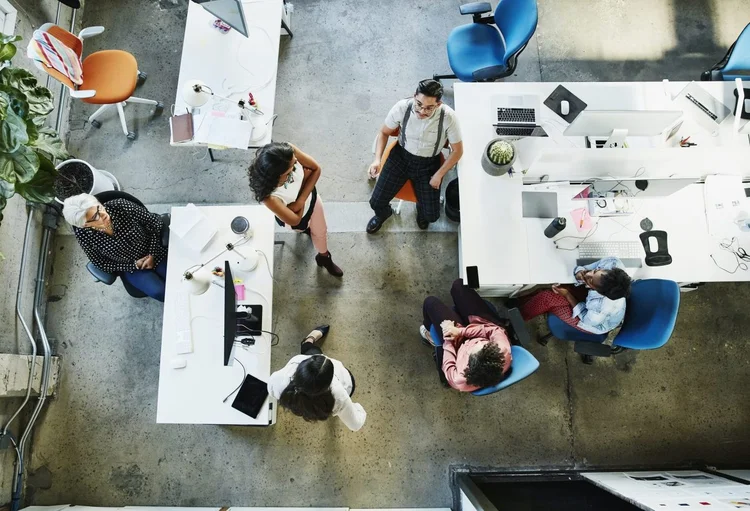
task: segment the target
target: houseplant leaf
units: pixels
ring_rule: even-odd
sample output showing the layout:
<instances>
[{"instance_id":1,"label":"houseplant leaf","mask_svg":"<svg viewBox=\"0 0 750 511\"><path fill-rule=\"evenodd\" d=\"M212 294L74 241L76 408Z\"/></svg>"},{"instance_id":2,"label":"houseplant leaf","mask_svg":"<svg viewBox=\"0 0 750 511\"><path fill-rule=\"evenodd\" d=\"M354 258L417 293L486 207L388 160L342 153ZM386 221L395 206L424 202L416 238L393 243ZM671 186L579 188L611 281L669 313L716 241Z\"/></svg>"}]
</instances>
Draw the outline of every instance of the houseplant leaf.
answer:
<instances>
[{"instance_id":1,"label":"houseplant leaf","mask_svg":"<svg viewBox=\"0 0 750 511\"><path fill-rule=\"evenodd\" d=\"M31 180L25 183L17 183L15 186L15 191L26 199L33 202L44 203L51 202L54 198L54 184L57 177L57 172L52 162L43 155L38 155L39 161L39 169Z\"/></svg>"},{"instance_id":2,"label":"houseplant leaf","mask_svg":"<svg viewBox=\"0 0 750 511\"><path fill-rule=\"evenodd\" d=\"M0 44L0 62L4 62L9 61L15 56L17 50L15 45L10 43Z\"/></svg>"},{"instance_id":3,"label":"houseplant leaf","mask_svg":"<svg viewBox=\"0 0 750 511\"><path fill-rule=\"evenodd\" d=\"M7 35L3 33L0 33L0 44L6 44L15 42L19 41L23 38L22 37L18 35Z\"/></svg>"},{"instance_id":4,"label":"houseplant leaf","mask_svg":"<svg viewBox=\"0 0 750 511\"><path fill-rule=\"evenodd\" d=\"M36 124L39 126L43 125L47 115L54 110L54 102L52 94L47 88L39 86L25 92L27 101L29 106L29 117L34 119Z\"/></svg>"},{"instance_id":5,"label":"houseplant leaf","mask_svg":"<svg viewBox=\"0 0 750 511\"><path fill-rule=\"evenodd\" d=\"M0 92L8 95L9 105L17 115L24 119L27 118L29 111L29 105L26 99L26 95L20 91L8 85L0 85Z\"/></svg>"},{"instance_id":6,"label":"houseplant leaf","mask_svg":"<svg viewBox=\"0 0 750 511\"><path fill-rule=\"evenodd\" d=\"M15 153L22 146L28 143L29 139L24 120L15 113L11 108L6 111L5 119L0 120L0 152L9 153Z\"/></svg>"},{"instance_id":7,"label":"houseplant leaf","mask_svg":"<svg viewBox=\"0 0 750 511\"><path fill-rule=\"evenodd\" d=\"M4 180L0 179L0 197L7 199L11 198L15 193L14 185Z\"/></svg>"},{"instance_id":8,"label":"houseplant leaf","mask_svg":"<svg viewBox=\"0 0 750 511\"><path fill-rule=\"evenodd\" d=\"M28 142L30 146L42 151L54 158L65 160L69 158L69 154L67 151L63 142L59 137L56 131L48 127L44 127L38 130L37 138L33 141Z\"/></svg>"},{"instance_id":9,"label":"houseplant leaf","mask_svg":"<svg viewBox=\"0 0 750 511\"><path fill-rule=\"evenodd\" d=\"M30 181L39 167L40 161L39 155L31 148L21 145L18 150L13 153L0 153L0 178L8 182L16 185Z\"/></svg>"}]
</instances>

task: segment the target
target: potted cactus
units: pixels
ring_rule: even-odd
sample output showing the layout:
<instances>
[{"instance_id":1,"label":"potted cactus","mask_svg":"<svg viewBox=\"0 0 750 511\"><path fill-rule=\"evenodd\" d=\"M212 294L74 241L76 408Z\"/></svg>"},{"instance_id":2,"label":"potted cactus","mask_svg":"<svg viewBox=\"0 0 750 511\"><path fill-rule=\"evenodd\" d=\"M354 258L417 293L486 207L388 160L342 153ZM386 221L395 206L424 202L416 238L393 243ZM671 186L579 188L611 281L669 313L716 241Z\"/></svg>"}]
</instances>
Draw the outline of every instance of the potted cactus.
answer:
<instances>
[{"instance_id":1,"label":"potted cactus","mask_svg":"<svg viewBox=\"0 0 750 511\"><path fill-rule=\"evenodd\" d=\"M483 153L482 160L483 169L489 174L493 176L500 176L505 174L511 169L516 157L516 149L510 141L502 139L494 139L487 144Z\"/></svg>"}]
</instances>

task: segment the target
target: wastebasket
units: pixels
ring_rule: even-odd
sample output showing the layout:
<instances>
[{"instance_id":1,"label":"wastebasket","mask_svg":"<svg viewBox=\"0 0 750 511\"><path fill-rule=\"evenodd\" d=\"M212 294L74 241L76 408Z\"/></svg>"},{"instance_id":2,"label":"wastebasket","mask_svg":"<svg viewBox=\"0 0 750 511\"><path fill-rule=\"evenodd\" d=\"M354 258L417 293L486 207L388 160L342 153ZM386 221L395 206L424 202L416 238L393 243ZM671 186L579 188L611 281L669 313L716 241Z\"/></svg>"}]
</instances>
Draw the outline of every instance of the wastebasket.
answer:
<instances>
[{"instance_id":1,"label":"wastebasket","mask_svg":"<svg viewBox=\"0 0 750 511\"><path fill-rule=\"evenodd\" d=\"M445 195L445 214L451 221L460 222L460 211L459 188L458 178L456 178L447 184Z\"/></svg>"}]
</instances>

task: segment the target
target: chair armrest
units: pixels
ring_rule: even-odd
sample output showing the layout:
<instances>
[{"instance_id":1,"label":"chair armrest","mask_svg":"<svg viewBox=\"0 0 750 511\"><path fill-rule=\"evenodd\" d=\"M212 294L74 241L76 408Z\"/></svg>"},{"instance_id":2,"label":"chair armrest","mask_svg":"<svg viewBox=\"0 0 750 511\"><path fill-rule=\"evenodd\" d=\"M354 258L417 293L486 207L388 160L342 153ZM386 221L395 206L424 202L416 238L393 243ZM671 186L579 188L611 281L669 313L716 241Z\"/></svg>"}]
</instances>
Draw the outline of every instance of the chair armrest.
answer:
<instances>
[{"instance_id":1,"label":"chair armrest","mask_svg":"<svg viewBox=\"0 0 750 511\"><path fill-rule=\"evenodd\" d=\"M584 341L576 341L574 344L574 351L579 354L600 357L611 357L611 346L603 343Z\"/></svg>"},{"instance_id":2,"label":"chair armrest","mask_svg":"<svg viewBox=\"0 0 750 511\"><path fill-rule=\"evenodd\" d=\"M459 11L461 15L472 15L483 14L489 12L491 12L492 8L490 2L473 2L465 4L459 6Z\"/></svg>"},{"instance_id":3,"label":"chair armrest","mask_svg":"<svg viewBox=\"0 0 750 511\"><path fill-rule=\"evenodd\" d=\"M80 99L83 98L87 98L94 97L96 94L96 90L92 90L88 89L90 90L69 90L70 95L71 97Z\"/></svg>"},{"instance_id":4,"label":"chair armrest","mask_svg":"<svg viewBox=\"0 0 750 511\"><path fill-rule=\"evenodd\" d=\"M100 269L95 265L91 262L88 262L86 266L87 269L97 282L101 282L107 285L113 284L117 278L117 276Z\"/></svg>"},{"instance_id":5,"label":"chair armrest","mask_svg":"<svg viewBox=\"0 0 750 511\"><path fill-rule=\"evenodd\" d=\"M161 245L167 249L169 245L169 241L170 231L169 229L171 221L171 215L168 213L161 215L162 224L161 237Z\"/></svg>"},{"instance_id":6,"label":"chair armrest","mask_svg":"<svg viewBox=\"0 0 750 511\"><path fill-rule=\"evenodd\" d=\"M99 35L105 31L105 27L101 26L93 26L82 29L77 36L82 40L94 36Z\"/></svg>"},{"instance_id":7,"label":"chair armrest","mask_svg":"<svg viewBox=\"0 0 750 511\"><path fill-rule=\"evenodd\" d=\"M511 326L519 342L522 347L529 348L531 344L531 337L526 324L518 308L513 308L508 311L508 314Z\"/></svg>"}]
</instances>

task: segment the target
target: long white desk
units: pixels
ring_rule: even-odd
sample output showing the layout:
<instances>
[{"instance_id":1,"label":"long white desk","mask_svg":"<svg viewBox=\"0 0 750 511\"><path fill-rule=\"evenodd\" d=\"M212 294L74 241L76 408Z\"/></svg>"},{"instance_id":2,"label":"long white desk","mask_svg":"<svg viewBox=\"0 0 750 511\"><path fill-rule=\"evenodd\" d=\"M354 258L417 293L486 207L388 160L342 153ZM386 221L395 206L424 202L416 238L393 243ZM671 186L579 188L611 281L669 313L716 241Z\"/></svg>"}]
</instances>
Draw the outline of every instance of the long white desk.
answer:
<instances>
[{"instance_id":1,"label":"long white desk","mask_svg":"<svg viewBox=\"0 0 750 511\"><path fill-rule=\"evenodd\" d=\"M460 275L466 278L466 267L477 266L481 294L488 296L509 295L526 285L572 282L572 272L578 252L556 249L554 243L542 234L550 219L522 218L522 193L525 183L537 182L545 174L552 181L581 181L594 178L641 179L675 177L687 177L699 180L710 174L734 174L750 178L750 146L747 135L734 135L731 116L721 125L719 135L713 136L699 127L686 115L679 133L665 145L658 139L628 138L629 149L585 149L585 139L562 136L567 123L543 104L541 124L549 134L548 138L525 139L520 142L513 176L490 177L481 167L480 158L487 143L495 137L491 108L492 96L499 94L539 94L542 102L560 83L516 83L484 84L456 83L454 87L456 111L463 131L464 154L458 165L461 211L459 238ZM599 226L586 241L639 241L639 223L645 216L652 220L655 230L667 230L672 264L660 267L642 267L630 272L636 278L666 278L682 283L750 280L750 271L725 272L715 265L711 255L729 271L735 267L734 256L720 249L717 240L709 236L704 208L703 184L693 184L665 198L635 199L635 214L624 217L602 217L593 221ZM669 82L666 95L663 82L630 82L626 83L562 83L595 110L677 109L671 101L687 83ZM572 194L558 193L559 213L567 217L568 227L557 236L585 236L587 231L579 233L573 224L570 211L583 205L572 203ZM734 103L733 82L701 82L709 91L732 109ZM750 235L736 230L739 243L750 251ZM678 148L680 138L688 136L698 147ZM579 240L566 239L559 246L576 247Z\"/></svg>"},{"instance_id":2,"label":"long white desk","mask_svg":"<svg viewBox=\"0 0 750 511\"><path fill-rule=\"evenodd\" d=\"M235 395L225 402L221 401L243 381L243 367L233 359L228 366L223 366L224 336L224 289L214 284L202 295L189 295L190 318L192 334L193 353L177 355L177 332L183 324L177 314L179 294L187 292L182 284L183 273L192 266L203 263L221 252L227 243L236 242L240 238L230 230L230 221L240 215L248 219L254 233L249 242L219 257L200 271L208 275L215 266L223 267L225 260L229 261L233 279L242 279L246 287L245 301L238 300L237 304L261 304L263 308L263 330L272 331L273 280L269 271L273 271L273 253L275 224L272 213L263 206L219 206L199 207L201 211L219 231L201 253L196 252L171 231L162 334L161 358L157 410L157 423L254 425L265 426L275 423L276 405L270 396L256 420L230 407ZM243 363L249 374L267 382L270 375L271 349L271 336L266 333L256 338L256 345L247 348L235 345L232 356ZM268 267L261 254L256 270L245 272L238 268L243 256L253 250L261 250L267 259ZM187 209L175 206L172 210L172 223L179 222ZM186 367L174 370L170 364L174 358L186 359Z\"/></svg>"},{"instance_id":3,"label":"long white desk","mask_svg":"<svg viewBox=\"0 0 750 511\"><path fill-rule=\"evenodd\" d=\"M260 140L249 141L250 145L257 147L270 143L272 135L281 24L282 20L283 0L243 0L242 4L248 28L247 38L235 30L223 33L212 26L215 17L198 4L189 1L188 10L175 103L175 114L183 114L189 109L182 96L182 85L189 80L199 80L207 84L217 95L231 98L234 103L217 98L212 98L196 112L194 129L197 133L201 127L202 116L214 110L224 112L229 116L240 114L235 101L248 98L248 92L252 93L264 115L260 117L267 126L266 135ZM204 145L194 141L171 143L175 146L189 146Z\"/></svg>"}]
</instances>

